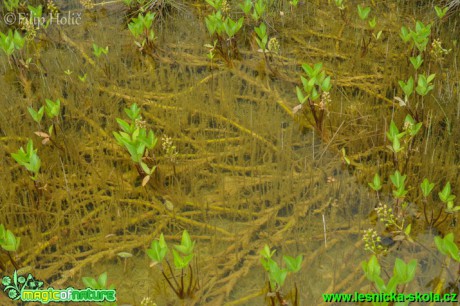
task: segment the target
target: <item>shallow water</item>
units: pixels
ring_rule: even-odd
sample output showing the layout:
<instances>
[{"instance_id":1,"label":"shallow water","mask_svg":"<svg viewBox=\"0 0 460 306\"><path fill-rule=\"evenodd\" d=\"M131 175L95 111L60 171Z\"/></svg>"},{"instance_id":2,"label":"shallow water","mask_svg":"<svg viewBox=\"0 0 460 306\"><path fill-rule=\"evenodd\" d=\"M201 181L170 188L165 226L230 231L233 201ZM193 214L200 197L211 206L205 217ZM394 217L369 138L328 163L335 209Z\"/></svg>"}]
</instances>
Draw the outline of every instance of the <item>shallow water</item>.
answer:
<instances>
[{"instance_id":1,"label":"shallow water","mask_svg":"<svg viewBox=\"0 0 460 306\"><path fill-rule=\"evenodd\" d=\"M56 288L83 287L81 276L96 276L107 270L110 283L116 285L119 304L139 305L143 297L150 297L160 305L175 305L173 293L167 287L157 266L151 267L145 251L162 231L168 242L179 242L181 232L186 228L196 242L197 263L201 289L194 300L185 304L206 305L263 305L267 278L259 261L259 253L265 243L276 249L277 259L283 254L305 256L302 270L287 281L287 288L298 287L301 305L320 305L322 293L372 291L360 268L361 261L368 258L363 246L362 231L375 225L372 211L378 201L367 185L377 170L382 175L391 171L391 160L383 152L387 144L384 133L393 117L401 122L406 113L392 98L402 94L397 82L412 74L406 50L398 35L401 25L413 27L414 19L435 20L430 5L400 1L395 3L377 2L372 8L384 37L362 47L369 34L366 24L357 18L355 1L350 1L343 15L332 3L308 1L291 10L288 3L278 2L267 17L270 33L281 42L280 54L272 58L270 64L278 73L271 76L262 54L251 46L250 30L239 42L241 57L230 68L221 60L211 63L206 57L205 44L210 43L203 20L208 10L203 4L185 3L181 10L173 9L155 27L157 36L155 53L140 54L128 29L122 5L102 4L91 10L82 10L77 2L65 8L82 14L82 24L75 26L51 26L28 45L26 57L33 57L31 68L20 71L11 67L5 55L1 57L1 137L3 154L0 222L22 239L16 261L31 268L35 277ZM416 189L419 177L428 176L440 185L444 178L451 181L454 190L458 190L458 122L460 99L457 64L458 52L454 41L459 30L455 17L443 23L436 23L434 32L451 51L442 62L431 61L430 70L437 75L433 96L426 98L425 139L412 161L410 183ZM128 154L115 141L112 132L119 130L115 118L126 118L123 109L133 103L141 105L144 123L159 137L170 136L178 151L174 159L167 155L159 143L150 156L157 166L157 174L145 188ZM334 82L324 136L312 131L306 121L291 111L298 104L294 88L300 85L300 64L320 62ZM416 214L417 244L404 243L381 260L391 272L395 256L420 259L420 276L406 291L433 290L431 283L440 273L441 265L436 259L431 234L425 234L420 215ZM27 107L39 108L45 98L62 100L62 112L55 137L56 145L42 145L34 132L41 128L28 116ZM9 156L24 144L31 137L43 162L37 189L24 170ZM107 56L95 57L92 53L92 43L110 47ZM116 255L127 251L134 256L125 260ZM352 164L347 166L341 152L343 147ZM458 228L447 226L447 230L458 232Z\"/></svg>"}]
</instances>

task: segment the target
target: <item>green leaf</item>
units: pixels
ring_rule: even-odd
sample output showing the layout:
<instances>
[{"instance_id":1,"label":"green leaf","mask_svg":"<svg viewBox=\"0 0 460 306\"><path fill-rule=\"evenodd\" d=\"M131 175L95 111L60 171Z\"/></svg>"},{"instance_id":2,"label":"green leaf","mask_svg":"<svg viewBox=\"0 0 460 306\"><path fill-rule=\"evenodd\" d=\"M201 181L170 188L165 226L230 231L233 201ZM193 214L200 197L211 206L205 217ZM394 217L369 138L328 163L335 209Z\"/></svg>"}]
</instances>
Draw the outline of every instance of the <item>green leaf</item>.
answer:
<instances>
[{"instance_id":1,"label":"green leaf","mask_svg":"<svg viewBox=\"0 0 460 306\"><path fill-rule=\"evenodd\" d=\"M387 132L387 136L390 141L393 142L393 139L397 137L400 133L399 134L399 130L396 125L394 121L392 119L389 127L389 131Z\"/></svg>"},{"instance_id":2,"label":"green leaf","mask_svg":"<svg viewBox=\"0 0 460 306\"><path fill-rule=\"evenodd\" d=\"M99 277L97 282L101 288L105 288L107 283L107 272L102 273Z\"/></svg>"},{"instance_id":3,"label":"green leaf","mask_svg":"<svg viewBox=\"0 0 460 306\"><path fill-rule=\"evenodd\" d=\"M284 269L280 269L278 265L275 261L271 260L269 263L269 277L271 281L275 283L277 287L282 287L284 284L288 271Z\"/></svg>"},{"instance_id":4,"label":"green leaf","mask_svg":"<svg viewBox=\"0 0 460 306\"><path fill-rule=\"evenodd\" d=\"M376 277L380 277L381 269L377 257L374 255L372 255L368 262L364 261L362 263L362 267L365 274L368 279L369 280L373 282L378 278Z\"/></svg>"},{"instance_id":5,"label":"green leaf","mask_svg":"<svg viewBox=\"0 0 460 306\"><path fill-rule=\"evenodd\" d=\"M442 191L438 193L438 195L441 201L445 203L449 203L447 202L452 201L456 198L456 196L451 194L451 187L450 182L447 182Z\"/></svg>"},{"instance_id":6,"label":"green leaf","mask_svg":"<svg viewBox=\"0 0 460 306\"><path fill-rule=\"evenodd\" d=\"M149 175L151 174L150 172L150 168L143 162L141 160L140 165L141 167L144 172Z\"/></svg>"},{"instance_id":7,"label":"green leaf","mask_svg":"<svg viewBox=\"0 0 460 306\"><path fill-rule=\"evenodd\" d=\"M150 249L147 250L147 254L153 261L158 262L162 262L168 251L168 248L164 238L163 234L161 234L159 240L154 240L152 241Z\"/></svg>"},{"instance_id":8,"label":"green leaf","mask_svg":"<svg viewBox=\"0 0 460 306\"><path fill-rule=\"evenodd\" d=\"M2 245L1 245L4 250L12 252L15 251L19 248L20 241L20 238L16 238L13 233L9 230L6 230L6 232L4 232L4 236Z\"/></svg>"},{"instance_id":9,"label":"green leaf","mask_svg":"<svg viewBox=\"0 0 460 306\"><path fill-rule=\"evenodd\" d=\"M244 13L244 14L248 15L252 7L252 1L250 0L244 0L242 4L239 4L239 6L242 10Z\"/></svg>"},{"instance_id":10,"label":"green leaf","mask_svg":"<svg viewBox=\"0 0 460 306\"><path fill-rule=\"evenodd\" d=\"M329 92L332 86L331 82L331 78L329 76L325 78L321 85L321 89L325 92Z\"/></svg>"},{"instance_id":11,"label":"green leaf","mask_svg":"<svg viewBox=\"0 0 460 306\"><path fill-rule=\"evenodd\" d=\"M420 54L416 57L410 57L410 61L415 69L416 70L422 65L423 61L423 60Z\"/></svg>"},{"instance_id":12,"label":"green leaf","mask_svg":"<svg viewBox=\"0 0 460 306\"><path fill-rule=\"evenodd\" d=\"M192 241L187 231L185 230L184 229L182 236L181 244L179 245L175 245L174 247L180 252L185 255L193 254L193 251L195 243L196 242Z\"/></svg>"},{"instance_id":13,"label":"green leaf","mask_svg":"<svg viewBox=\"0 0 460 306\"><path fill-rule=\"evenodd\" d=\"M271 251L270 247L266 244L265 243L263 250L260 251L261 256L264 258L269 259L275 254L276 250Z\"/></svg>"},{"instance_id":14,"label":"green leaf","mask_svg":"<svg viewBox=\"0 0 460 306\"><path fill-rule=\"evenodd\" d=\"M372 183L368 183L368 184L374 191L378 191L382 188L381 181L380 177L378 173L377 172L374 176L373 181Z\"/></svg>"},{"instance_id":15,"label":"green leaf","mask_svg":"<svg viewBox=\"0 0 460 306\"><path fill-rule=\"evenodd\" d=\"M398 278L398 282L401 284L406 284L410 282L414 279L416 270L417 263L417 259L413 259L406 265L401 259L397 258L396 259L394 269L394 275Z\"/></svg>"},{"instance_id":16,"label":"green leaf","mask_svg":"<svg viewBox=\"0 0 460 306\"><path fill-rule=\"evenodd\" d=\"M301 90L297 85L296 87L296 91L298 100L300 104L303 104L307 99L308 98L304 96Z\"/></svg>"},{"instance_id":17,"label":"green leaf","mask_svg":"<svg viewBox=\"0 0 460 306\"><path fill-rule=\"evenodd\" d=\"M454 235L452 232L447 234L444 238L437 236L434 238L436 246L441 253L452 258L457 261L460 262L460 260L459 251L457 246L454 241Z\"/></svg>"},{"instance_id":18,"label":"green leaf","mask_svg":"<svg viewBox=\"0 0 460 306\"><path fill-rule=\"evenodd\" d=\"M436 6L434 7L435 9L436 14L439 19L442 19L446 14L449 8L449 5L447 5L447 6L443 8Z\"/></svg>"},{"instance_id":19,"label":"green leaf","mask_svg":"<svg viewBox=\"0 0 460 306\"><path fill-rule=\"evenodd\" d=\"M309 65L305 63L301 65L302 68L307 75L308 76L311 78L315 76L314 73L314 72L313 68Z\"/></svg>"},{"instance_id":20,"label":"green leaf","mask_svg":"<svg viewBox=\"0 0 460 306\"><path fill-rule=\"evenodd\" d=\"M134 124L133 126L128 123L122 119L118 118L116 118L116 120L119 125L123 131L130 134L132 133L134 129Z\"/></svg>"},{"instance_id":21,"label":"green leaf","mask_svg":"<svg viewBox=\"0 0 460 306\"><path fill-rule=\"evenodd\" d=\"M414 86L414 80L411 76L407 82L407 83L401 80L399 82L400 87L402 88L404 93L406 97L408 99L413 92Z\"/></svg>"},{"instance_id":22,"label":"green leaf","mask_svg":"<svg viewBox=\"0 0 460 306\"><path fill-rule=\"evenodd\" d=\"M434 183L431 183L427 180L429 179L424 178L424 179L420 186L424 197L426 198L430 194L433 189L435 185Z\"/></svg>"},{"instance_id":23,"label":"green leaf","mask_svg":"<svg viewBox=\"0 0 460 306\"><path fill-rule=\"evenodd\" d=\"M295 258L294 258L290 256L283 256L283 258L286 264L288 271L291 272L295 273L299 271L301 268L303 258L302 255L299 255Z\"/></svg>"},{"instance_id":24,"label":"green leaf","mask_svg":"<svg viewBox=\"0 0 460 306\"><path fill-rule=\"evenodd\" d=\"M38 123L40 123L42 119L44 112L44 106L43 106L37 111L36 111L31 107L28 108L29 113L34 121Z\"/></svg>"},{"instance_id":25,"label":"green leaf","mask_svg":"<svg viewBox=\"0 0 460 306\"><path fill-rule=\"evenodd\" d=\"M357 7L359 16L361 20L363 20L367 19L369 14L371 10L371 8L369 7L361 7L361 5L358 5Z\"/></svg>"},{"instance_id":26,"label":"green leaf","mask_svg":"<svg viewBox=\"0 0 460 306\"><path fill-rule=\"evenodd\" d=\"M392 144L392 148L393 152L397 153L401 151L403 149L400 144L399 138L398 137L394 137L393 140Z\"/></svg>"},{"instance_id":27,"label":"green leaf","mask_svg":"<svg viewBox=\"0 0 460 306\"><path fill-rule=\"evenodd\" d=\"M192 259L193 259L193 254L190 254L186 256L181 256L174 248L173 251L173 256L175 267L178 269L183 269L187 267Z\"/></svg>"},{"instance_id":28,"label":"green leaf","mask_svg":"<svg viewBox=\"0 0 460 306\"><path fill-rule=\"evenodd\" d=\"M390 178L393 184L396 188L404 187L406 177L408 176L404 175L401 175L401 174L397 169L394 174L390 175Z\"/></svg>"},{"instance_id":29,"label":"green leaf","mask_svg":"<svg viewBox=\"0 0 460 306\"><path fill-rule=\"evenodd\" d=\"M411 228L411 224L410 224L405 228L404 232L406 236L410 236Z\"/></svg>"},{"instance_id":30,"label":"green leaf","mask_svg":"<svg viewBox=\"0 0 460 306\"><path fill-rule=\"evenodd\" d=\"M370 28L373 29L375 28L377 24L376 18L374 15L373 19L368 21Z\"/></svg>"},{"instance_id":31,"label":"green leaf","mask_svg":"<svg viewBox=\"0 0 460 306\"><path fill-rule=\"evenodd\" d=\"M60 101L58 98L55 102L49 99L45 99L45 112L47 116L51 119L59 115L60 109Z\"/></svg>"},{"instance_id":32,"label":"green leaf","mask_svg":"<svg viewBox=\"0 0 460 306\"><path fill-rule=\"evenodd\" d=\"M399 35L403 41L403 42L407 43L411 38L411 35L409 31L406 27L402 26L404 27L401 27L401 33L400 31Z\"/></svg>"},{"instance_id":33,"label":"green leaf","mask_svg":"<svg viewBox=\"0 0 460 306\"><path fill-rule=\"evenodd\" d=\"M89 288L96 289L101 289L98 283L94 278L88 277L82 277L82 280L85 286Z\"/></svg>"},{"instance_id":34,"label":"green leaf","mask_svg":"<svg viewBox=\"0 0 460 306\"><path fill-rule=\"evenodd\" d=\"M127 108L124 109L125 112L130 119L134 122L141 119L140 116L140 109L136 103L133 103L129 109Z\"/></svg>"}]
</instances>

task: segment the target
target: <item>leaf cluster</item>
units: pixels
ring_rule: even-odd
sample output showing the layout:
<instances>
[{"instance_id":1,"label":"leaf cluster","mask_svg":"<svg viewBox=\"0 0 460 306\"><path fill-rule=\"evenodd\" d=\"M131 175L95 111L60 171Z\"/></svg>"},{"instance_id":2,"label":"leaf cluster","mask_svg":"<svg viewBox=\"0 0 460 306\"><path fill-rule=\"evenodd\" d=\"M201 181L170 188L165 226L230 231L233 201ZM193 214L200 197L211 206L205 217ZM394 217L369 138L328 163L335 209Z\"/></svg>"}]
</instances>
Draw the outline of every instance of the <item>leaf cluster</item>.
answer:
<instances>
[{"instance_id":1,"label":"leaf cluster","mask_svg":"<svg viewBox=\"0 0 460 306\"><path fill-rule=\"evenodd\" d=\"M312 101L316 101L321 95L321 92L329 92L332 86L330 76L326 76L326 74L323 69L323 65L321 62L314 65L315 66L311 66L306 63L302 64L302 68L307 77L301 76L301 80L303 87L303 93L301 88L296 87L297 96L300 104L302 104L309 99Z\"/></svg>"},{"instance_id":2,"label":"leaf cluster","mask_svg":"<svg viewBox=\"0 0 460 306\"><path fill-rule=\"evenodd\" d=\"M376 256L372 255L369 261L363 261L361 265L366 277L369 281L373 282L379 293L393 294L397 292L397 287L400 285L404 285L410 283L414 279L417 265L417 260L415 259L410 260L407 264L402 260L400 258L396 258L393 271L393 275L385 285L385 283L381 276L381 267ZM387 301L382 303L373 303L373 305L389 305Z\"/></svg>"},{"instance_id":3,"label":"leaf cluster","mask_svg":"<svg viewBox=\"0 0 460 306\"><path fill-rule=\"evenodd\" d=\"M460 262L460 258L458 246L455 243L454 239L454 235L453 233L449 233L443 238L436 236L434 239L436 245L439 251L443 254L450 257L455 260L455 261Z\"/></svg>"},{"instance_id":4,"label":"leaf cluster","mask_svg":"<svg viewBox=\"0 0 460 306\"><path fill-rule=\"evenodd\" d=\"M33 144L33 140L29 139L26 147L26 151L22 146L16 153L11 153L11 155L16 162L20 165L25 167L27 170L33 174L30 178L35 181L39 178L38 177L41 165L41 160L37 153L38 149L34 149Z\"/></svg>"},{"instance_id":5,"label":"leaf cluster","mask_svg":"<svg viewBox=\"0 0 460 306\"><path fill-rule=\"evenodd\" d=\"M281 268L276 261L275 262L272 258L276 250L271 250L269 246L265 245L263 249L260 252L260 260L262 265L269 275L269 280L272 287L276 288L275 291L278 291L283 286L288 273L294 273L298 272L301 268L303 259L303 255L299 255L295 258L290 256L283 255L283 260L287 268Z\"/></svg>"},{"instance_id":6,"label":"leaf cluster","mask_svg":"<svg viewBox=\"0 0 460 306\"><path fill-rule=\"evenodd\" d=\"M131 107L124 110L127 115L131 120L128 122L120 118L115 118L122 131L118 132L113 132L113 134L118 143L128 151L131 157L132 161L139 164L143 171L147 174L146 179L143 183L144 186L156 168L156 166L149 168L147 164L143 162L143 158L146 154L148 149L153 149L156 145L158 140L152 130L147 131L146 127L141 127L140 124L142 118L140 115L140 109L135 102Z\"/></svg>"},{"instance_id":7,"label":"leaf cluster","mask_svg":"<svg viewBox=\"0 0 460 306\"><path fill-rule=\"evenodd\" d=\"M14 30L14 33L10 28L7 34L0 32L0 47L9 57L13 54L15 50L21 50L23 47L25 43L25 38L21 36L21 34L16 30Z\"/></svg>"},{"instance_id":8,"label":"leaf cluster","mask_svg":"<svg viewBox=\"0 0 460 306\"><path fill-rule=\"evenodd\" d=\"M172 250L174 264L177 269L185 269L189 265L192 260L194 256L194 251L195 241L192 241L188 232L185 229L182 234L181 244L177 245L176 244ZM169 250L165 240L163 234L161 234L159 240L153 240L150 247L147 251L147 255L155 262L160 263L164 260Z\"/></svg>"}]
</instances>

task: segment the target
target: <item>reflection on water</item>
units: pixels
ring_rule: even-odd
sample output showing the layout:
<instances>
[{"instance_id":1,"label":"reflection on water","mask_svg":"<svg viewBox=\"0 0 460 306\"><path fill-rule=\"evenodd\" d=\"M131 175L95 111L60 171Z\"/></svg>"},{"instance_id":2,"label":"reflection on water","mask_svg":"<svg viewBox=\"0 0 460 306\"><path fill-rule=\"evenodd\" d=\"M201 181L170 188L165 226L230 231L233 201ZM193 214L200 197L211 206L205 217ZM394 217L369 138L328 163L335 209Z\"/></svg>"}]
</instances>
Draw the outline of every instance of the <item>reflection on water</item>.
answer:
<instances>
[{"instance_id":1,"label":"reflection on water","mask_svg":"<svg viewBox=\"0 0 460 306\"><path fill-rule=\"evenodd\" d=\"M401 22L423 13L404 4L398 12L396 4L380 3L374 6L384 38L363 48L362 43L367 32L350 8L348 15L342 17L335 6L316 3L303 3L293 10L283 4L269 18L272 33L281 43L281 54L270 63L277 71L276 77L270 75L262 55L242 42L242 60L235 61L230 69L219 61L212 63L206 58L204 45L209 43L205 30L202 5L169 12L157 26L157 51L142 55L128 30L122 4L108 4L83 12L83 25L71 27L52 27L28 48L34 65L18 74L2 56L2 124L3 161L0 221L23 239L18 257L22 265L34 267L34 275L55 287L82 287L81 276L96 276L108 270L109 282L117 286L119 302L139 305L143 297L151 296L160 306L175 300L156 266L150 268L144 251L162 231L170 242L177 241L183 229L187 229L197 241L198 263L202 289L194 302L198 305L262 305L267 278L259 262L259 252L266 243L276 250L278 260L284 254L305 256L302 270L287 282L288 289L297 285L302 305L321 304L321 293L371 291L359 264L366 257L361 232L374 224L372 211L378 201L363 184L381 166L388 171L387 161L377 161L378 152L384 145L383 132L394 109L392 100L397 91L397 79L409 75L406 60L401 54L398 34ZM171 159L159 144L150 156L158 166L156 176L146 188L125 151L116 144L112 132L119 130L115 118L124 118L123 109L134 103L142 106L143 121L158 137L169 136L178 153ZM322 61L334 84L331 109L325 122L329 134L326 142L309 130L303 121L291 111L296 105L295 86L299 84L299 63L313 63ZM33 133L39 128L28 116L26 108L32 106L37 109L46 98L61 99L63 106L55 137L59 146L41 145ZM38 191L27 176L8 156L29 138L33 138L43 162ZM421 258L420 277L411 289L428 289L439 264L426 249L414 244L396 251L382 261L392 268L394 255ZM458 70L446 64L442 66L445 76L437 85L459 86L452 80ZM449 150L456 144L433 137L437 127L433 127L431 142L426 144L426 151L440 145ZM107 56L95 57L92 53L92 43L110 48ZM340 151L345 146L353 164L348 167ZM431 156L422 156L421 162L445 155L434 150ZM127 251L135 255L124 262L116 255ZM455 161L455 156L442 159L446 165ZM78 10L79 4L69 5L68 10ZM447 26L441 25L438 30L443 36ZM456 179L450 169L443 174ZM420 176L429 171L420 166ZM432 114L432 121L442 115Z\"/></svg>"}]
</instances>

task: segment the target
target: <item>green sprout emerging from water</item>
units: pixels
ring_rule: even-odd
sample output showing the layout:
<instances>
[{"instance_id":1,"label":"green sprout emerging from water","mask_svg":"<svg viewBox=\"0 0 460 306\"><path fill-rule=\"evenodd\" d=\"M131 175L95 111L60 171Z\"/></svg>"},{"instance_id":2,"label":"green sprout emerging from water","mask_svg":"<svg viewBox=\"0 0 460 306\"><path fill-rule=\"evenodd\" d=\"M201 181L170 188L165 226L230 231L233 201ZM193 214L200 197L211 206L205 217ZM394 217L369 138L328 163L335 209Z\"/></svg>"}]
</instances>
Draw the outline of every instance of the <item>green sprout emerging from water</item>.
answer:
<instances>
[{"instance_id":1,"label":"green sprout emerging from water","mask_svg":"<svg viewBox=\"0 0 460 306\"><path fill-rule=\"evenodd\" d=\"M295 108L294 113L300 109L305 109L303 105L307 104L313 116L314 123L311 123L322 136L323 132L323 126L324 116L328 111L328 107L331 101L329 93L332 87L330 76L326 76L322 63L317 63L313 66L306 64L302 64L302 67L307 77L301 76L302 88L296 87L297 98L301 105Z\"/></svg>"},{"instance_id":2,"label":"green sprout emerging from water","mask_svg":"<svg viewBox=\"0 0 460 306\"><path fill-rule=\"evenodd\" d=\"M272 258L276 250L271 250L269 246L265 245L263 249L260 253L261 257L260 258L261 263L264 268L268 272L269 280L269 292L267 295L271 301L271 305L276 305L276 301L281 305L286 305L286 302L281 292L281 288L282 288L289 273L297 273L301 268L303 259L303 255L299 255L295 258L288 256L283 256L283 260L286 266L283 270ZM294 298L293 305L300 305L299 303L297 287L298 286L294 285Z\"/></svg>"},{"instance_id":3,"label":"green sprout emerging from water","mask_svg":"<svg viewBox=\"0 0 460 306\"><path fill-rule=\"evenodd\" d=\"M194 271L191 265L191 263L195 255L194 254L195 241L192 241L188 233L185 229L182 234L181 245L175 245L172 250L174 266L176 270L180 270L180 275L178 278L166 256L169 251L169 249L164 238L163 234L161 234L159 240L153 240L150 249L147 250L147 255L153 260L155 264L161 264L162 275L170 287L175 293L178 298L182 300L184 299L193 297L196 292L199 288L198 281L194 275ZM169 275L167 273L163 268L163 262L168 267ZM186 282L186 271L189 270L188 285Z\"/></svg>"},{"instance_id":4,"label":"green sprout emerging from water","mask_svg":"<svg viewBox=\"0 0 460 306\"><path fill-rule=\"evenodd\" d=\"M46 144L50 141L54 146L63 151L63 148L57 144L53 137L53 133L56 134L56 126L59 126L59 118L61 107L61 103L59 99L57 99L54 101L50 99L45 99L45 105L41 106L37 111L31 107L28 108L28 111L33 120L39 125L40 130L35 132L36 135L42 138L42 144ZM46 113L46 117L51 120L52 124L51 123L47 129L42 129L42 120Z\"/></svg>"},{"instance_id":5,"label":"green sprout emerging from water","mask_svg":"<svg viewBox=\"0 0 460 306\"><path fill-rule=\"evenodd\" d=\"M131 157L132 161L136 163L136 167L140 175L145 176L142 183L143 187L147 184L155 170L156 166L149 167L144 161L144 157L148 154L148 150L152 150L156 145L158 140L152 130L147 131L147 130L140 114L140 109L135 102L131 107L124 110L127 115L131 120L130 123L120 118L115 118L122 131L118 132L113 132L113 134L119 144L127 150Z\"/></svg>"},{"instance_id":6,"label":"green sprout emerging from water","mask_svg":"<svg viewBox=\"0 0 460 306\"><path fill-rule=\"evenodd\" d=\"M153 29L153 22L155 18L156 14L151 12L147 12L146 14L139 13L138 17L133 19L128 25L129 29L136 39L140 37L141 41L136 41L135 43L139 48L140 51L144 51L146 47L153 49L154 47L154 42L156 38L155 32Z\"/></svg>"},{"instance_id":7,"label":"green sprout emerging from water","mask_svg":"<svg viewBox=\"0 0 460 306\"><path fill-rule=\"evenodd\" d=\"M12 264L15 268L16 270L20 269L16 263L10 253L10 252L14 252L18 250L20 242L20 238L15 236L11 231L6 229L3 224L0 224L0 247L8 253L9 259ZM6 270L5 265L0 261L0 268L4 271Z\"/></svg>"},{"instance_id":8,"label":"green sprout emerging from water","mask_svg":"<svg viewBox=\"0 0 460 306\"><path fill-rule=\"evenodd\" d=\"M443 7L445 8L438 7L440 6L435 6L434 8L437 16L440 20L441 19L445 16L449 9L449 6Z\"/></svg>"},{"instance_id":9,"label":"green sprout emerging from water","mask_svg":"<svg viewBox=\"0 0 460 306\"><path fill-rule=\"evenodd\" d=\"M230 65L233 59L239 57L239 53L236 41L236 37L243 25L244 21L244 17L241 17L237 20L232 19L228 14L229 8L226 0L205 0L214 10L214 12L205 17L205 22L208 32L215 43L213 44L211 56L214 57L215 51Z\"/></svg>"},{"instance_id":10,"label":"green sprout emerging from water","mask_svg":"<svg viewBox=\"0 0 460 306\"><path fill-rule=\"evenodd\" d=\"M358 14L361 20L363 20L363 21L367 19L371 10L371 8L369 7L359 5L357 6Z\"/></svg>"},{"instance_id":11,"label":"green sprout emerging from water","mask_svg":"<svg viewBox=\"0 0 460 306\"><path fill-rule=\"evenodd\" d=\"M98 59L101 55L102 54L107 55L109 49L107 45L105 48L101 47L94 43L93 44L93 53Z\"/></svg>"},{"instance_id":12,"label":"green sprout emerging from water","mask_svg":"<svg viewBox=\"0 0 460 306\"><path fill-rule=\"evenodd\" d=\"M443 238L436 236L434 239L436 245L438 250L443 254L450 257L451 258L458 262L460 262L460 255L458 247L455 243L454 237L454 233L449 233Z\"/></svg>"},{"instance_id":13,"label":"green sprout emerging from water","mask_svg":"<svg viewBox=\"0 0 460 306\"><path fill-rule=\"evenodd\" d=\"M391 144L391 145L387 147L391 152L393 156L393 162L395 169L400 169L404 172L406 172L410 159L414 150L414 140L416 136L420 131L422 127L422 122L416 122L411 115L408 114L405 119L403 124L402 131L400 131L395 122L392 119L391 121L389 129L386 135Z\"/></svg>"},{"instance_id":14,"label":"green sprout emerging from water","mask_svg":"<svg viewBox=\"0 0 460 306\"><path fill-rule=\"evenodd\" d=\"M87 287L98 290L111 290L115 289L115 285L111 284L109 287L107 284L107 272L103 272L97 279L90 277L82 277L82 281L86 287ZM116 300L116 296L113 294L109 294L113 291L109 291L105 297L109 302L113 302ZM115 306L118 304L114 303L95 303L98 305L104 305Z\"/></svg>"},{"instance_id":15,"label":"green sprout emerging from water","mask_svg":"<svg viewBox=\"0 0 460 306\"><path fill-rule=\"evenodd\" d=\"M11 153L11 155L18 164L25 167L32 175L30 177L32 180L37 181L40 170L41 164L41 160L37 153L38 149L34 149L33 144L33 140L29 139L26 147L26 151L22 146L16 153Z\"/></svg>"},{"instance_id":16,"label":"green sprout emerging from water","mask_svg":"<svg viewBox=\"0 0 460 306\"><path fill-rule=\"evenodd\" d=\"M404 26L401 29L400 36L404 43L411 42L417 48L420 53L424 52L429 41L429 38L431 34L431 24L425 25L420 21L416 21L415 30L409 29Z\"/></svg>"},{"instance_id":17,"label":"green sprout emerging from water","mask_svg":"<svg viewBox=\"0 0 460 306\"><path fill-rule=\"evenodd\" d=\"M0 33L0 48L5 52L7 56L11 56L14 52L15 50L19 50L23 48L25 41L25 40L17 30L14 30L14 33L11 29L5 34L1 32Z\"/></svg>"},{"instance_id":18,"label":"green sprout emerging from water","mask_svg":"<svg viewBox=\"0 0 460 306\"><path fill-rule=\"evenodd\" d=\"M369 261L362 261L362 268L368 280L372 282L379 293L392 294L397 294L399 292L403 292L406 285L414 279L417 265L417 259L412 259L406 264L403 260L396 258L393 271L393 275L386 284L384 280L381 276L382 269L376 256L372 255ZM373 302L372 305L385 306L390 305L390 302ZM408 305L408 301L407 303L395 304L396 305ZM403 302L405 301L404 296L401 296ZM398 292L398 285L400 289Z\"/></svg>"}]
</instances>

